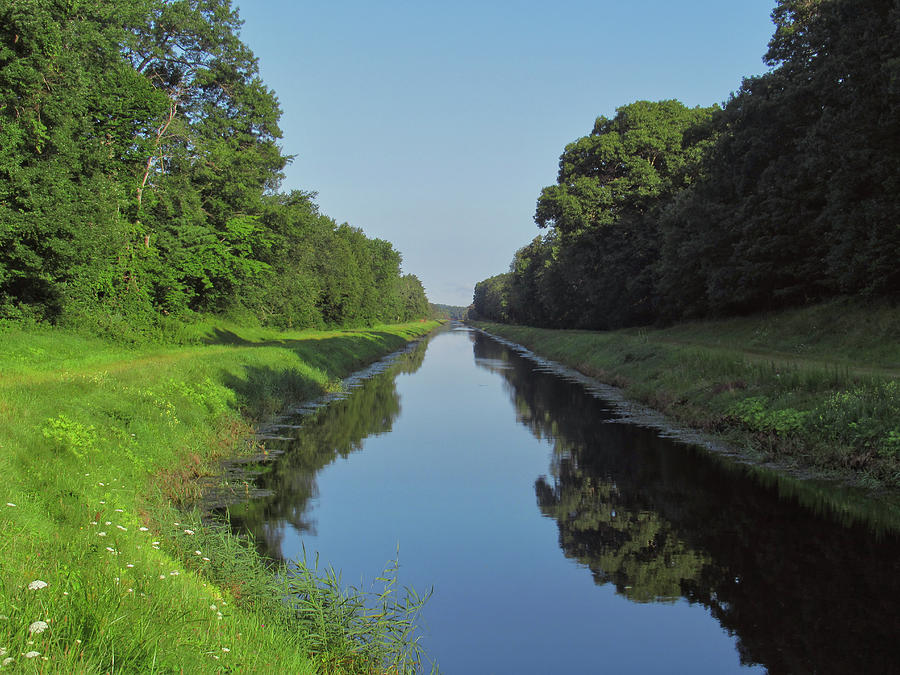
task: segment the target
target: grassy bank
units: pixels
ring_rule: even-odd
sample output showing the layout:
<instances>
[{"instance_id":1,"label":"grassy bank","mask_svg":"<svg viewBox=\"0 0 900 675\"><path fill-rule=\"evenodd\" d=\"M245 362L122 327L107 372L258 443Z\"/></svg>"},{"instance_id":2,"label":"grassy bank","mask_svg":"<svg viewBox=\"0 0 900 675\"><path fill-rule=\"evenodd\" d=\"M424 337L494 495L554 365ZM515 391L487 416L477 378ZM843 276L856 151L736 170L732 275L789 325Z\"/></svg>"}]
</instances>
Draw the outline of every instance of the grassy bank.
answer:
<instances>
[{"instance_id":1,"label":"grassy bank","mask_svg":"<svg viewBox=\"0 0 900 675\"><path fill-rule=\"evenodd\" d=\"M274 413L287 403L310 398L339 386L339 378L435 328L435 321L359 330L284 334L261 330L211 329L179 346L130 348L59 331L6 329L0 336L0 539L0 669L46 672L372 672L370 664L392 650L401 659L404 642L382 649L377 644L390 642L388 630L403 629L409 616L386 596L374 598L381 614L394 615L394 622L361 620L358 611L339 618L328 606L341 590L328 587L328 576L301 575L289 581L298 600L292 607L282 601L285 582L263 568L255 553L221 528L203 526L187 506L196 495L197 477L216 472L217 459L247 451L251 424ZM360 640L368 642L370 653L363 653Z\"/></svg>"},{"instance_id":2,"label":"grassy bank","mask_svg":"<svg viewBox=\"0 0 900 675\"><path fill-rule=\"evenodd\" d=\"M900 487L900 309L884 305L863 307L845 300L792 311L736 319L685 324L663 329L630 329L603 333L550 330L495 324L481 324L486 329L605 382L621 387L627 396L662 412L681 423L719 435L755 461L770 462L808 474L848 480L866 486Z\"/></svg>"}]
</instances>

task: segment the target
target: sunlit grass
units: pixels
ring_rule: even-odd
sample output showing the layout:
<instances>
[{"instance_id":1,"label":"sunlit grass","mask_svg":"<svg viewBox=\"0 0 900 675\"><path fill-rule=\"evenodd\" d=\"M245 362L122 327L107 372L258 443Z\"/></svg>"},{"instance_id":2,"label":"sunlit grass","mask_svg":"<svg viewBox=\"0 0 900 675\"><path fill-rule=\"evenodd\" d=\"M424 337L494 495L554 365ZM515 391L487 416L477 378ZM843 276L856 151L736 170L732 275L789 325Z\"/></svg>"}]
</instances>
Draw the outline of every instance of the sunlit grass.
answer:
<instances>
[{"instance_id":1,"label":"sunlit grass","mask_svg":"<svg viewBox=\"0 0 900 675\"><path fill-rule=\"evenodd\" d=\"M435 326L419 324L354 331L279 333L261 330L245 333L234 327L204 332L205 343L128 348L65 332L41 330L10 330L0 342L0 528L0 661L14 659L3 668L33 666L44 672L323 672L322 659L300 627L296 611L282 600L286 586L262 566L252 548L234 539L227 529L201 525L196 515L177 510L173 504L188 504L196 494L198 477L215 473L217 458L245 451L250 421L273 413L286 404L334 388L340 377ZM343 653L341 660L347 672L365 672ZM234 341L219 339L227 331Z\"/></svg>"}]
</instances>

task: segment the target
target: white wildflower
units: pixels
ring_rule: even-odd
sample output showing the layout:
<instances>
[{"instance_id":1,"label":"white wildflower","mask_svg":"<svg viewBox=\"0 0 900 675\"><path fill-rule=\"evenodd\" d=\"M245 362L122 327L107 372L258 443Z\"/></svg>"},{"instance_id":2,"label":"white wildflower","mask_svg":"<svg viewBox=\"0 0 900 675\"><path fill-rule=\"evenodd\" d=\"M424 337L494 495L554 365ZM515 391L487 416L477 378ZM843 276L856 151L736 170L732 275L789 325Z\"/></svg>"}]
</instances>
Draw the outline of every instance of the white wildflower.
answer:
<instances>
[{"instance_id":1,"label":"white wildflower","mask_svg":"<svg viewBox=\"0 0 900 675\"><path fill-rule=\"evenodd\" d=\"M100 500L99 503L104 505L107 503L103 500Z\"/></svg>"},{"instance_id":2,"label":"white wildflower","mask_svg":"<svg viewBox=\"0 0 900 675\"><path fill-rule=\"evenodd\" d=\"M108 525L112 525L112 522L110 521L105 521L105 525L110 526Z\"/></svg>"},{"instance_id":3,"label":"white wildflower","mask_svg":"<svg viewBox=\"0 0 900 675\"><path fill-rule=\"evenodd\" d=\"M119 525L116 525L117 528L123 531L127 531L127 528L123 526Z\"/></svg>"},{"instance_id":4,"label":"white wildflower","mask_svg":"<svg viewBox=\"0 0 900 675\"><path fill-rule=\"evenodd\" d=\"M210 558L206 557L204 557L201 559L205 562L210 562Z\"/></svg>"},{"instance_id":5,"label":"white wildflower","mask_svg":"<svg viewBox=\"0 0 900 675\"><path fill-rule=\"evenodd\" d=\"M193 530L189 529L185 529L184 532L185 534L190 535L194 535L195 533Z\"/></svg>"},{"instance_id":6,"label":"white wildflower","mask_svg":"<svg viewBox=\"0 0 900 675\"><path fill-rule=\"evenodd\" d=\"M218 607L214 604L211 604L209 608L212 611L218 611Z\"/></svg>"},{"instance_id":7,"label":"white wildflower","mask_svg":"<svg viewBox=\"0 0 900 675\"><path fill-rule=\"evenodd\" d=\"M163 580L166 579L166 575L162 574L160 574L159 577L159 579Z\"/></svg>"},{"instance_id":8,"label":"white wildflower","mask_svg":"<svg viewBox=\"0 0 900 675\"><path fill-rule=\"evenodd\" d=\"M222 651L227 653L231 651L230 650L228 647L222 647Z\"/></svg>"},{"instance_id":9,"label":"white wildflower","mask_svg":"<svg viewBox=\"0 0 900 675\"><path fill-rule=\"evenodd\" d=\"M98 522L96 521L92 521L91 520L90 525L94 526L98 525Z\"/></svg>"},{"instance_id":10,"label":"white wildflower","mask_svg":"<svg viewBox=\"0 0 900 675\"><path fill-rule=\"evenodd\" d=\"M104 486L106 485L102 482L97 483L100 485L98 486Z\"/></svg>"},{"instance_id":11,"label":"white wildflower","mask_svg":"<svg viewBox=\"0 0 900 675\"><path fill-rule=\"evenodd\" d=\"M102 531L97 533L97 536L103 537L107 536L105 531Z\"/></svg>"},{"instance_id":12,"label":"white wildflower","mask_svg":"<svg viewBox=\"0 0 900 675\"><path fill-rule=\"evenodd\" d=\"M9 502L7 502L6 505L8 507L16 507L16 504Z\"/></svg>"},{"instance_id":13,"label":"white wildflower","mask_svg":"<svg viewBox=\"0 0 900 675\"><path fill-rule=\"evenodd\" d=\"M218 612L217 613L217 620L221 620L223 619L223 615L220 611Z\"/></svg>"},{"instance_id":14,"label":"white wildflower","mask_svg":"<svg viewBox=\"0 0 900 675\"><path fill-rule=\"evenodd\" d=\"M111 547L106 547L106 549L108 552L115 553L115 549Z\"/></svg>"},{"instance_id":15,"label":"white wildflower","mask_svg":"<svg viewBox=\"0 0 900 675\"><path fill-rule=\"evenodd\" d=\"M28 586L28 590L37 590L45 588L48 586L48 583L39 579L31 582Z\"/></svg>"},{"instance_id":16,"label":"white wildflower","mask_svg":"<svg viewBox=\"0 0 900 675\"><path fill-rule=\"evenodd\" d=\"M125 565L127 566L125 567L129 568L133 568L134 566L135 565L130 563Z\"/></svg>"},{"instance_id":17,"label":"white wildflower","mask_svg":"<svg viewBox=\"0 0 900 675\"><path fill-rule=\"evenodd\" d=\"M41 621L35 621L30 625L28 629L31 634L38 634L43 632L49 628L48 622Z\"/></svg>"},{"instance_id":18,"label":"white wildflower","mask_svg":"<svg viewBox=\"0 0 900 675\"><path fill-rule=\"evenodd\" d=\"M176 570L169 572L170 576L178 576L179 574L180 573Z\"/></svg>"},{"instance_id":19,"label":"white wildflower","mask_svg":"<svg viewBox=\"0 0 900 675\"><path fill-rule=\"evenodd\" d=\"M148 531L150 529L148 528L143 526L139 528L139 531L144 532Z\"/></svg>"},{"instance_id":20,"label":"white wildflower","mask_svg":"<svg viewBox=\"0 0 900 675\"><path fill-rule=\"evenodd\" d=\"M40 656L40 653L36 651L30 651L24 654L25 658L34 658Z\"/></svg>"},{"instance_id":21,"label":"white wildflower","mask_svg":"<svg viewBox=\"0 0 900 675\"><path fill-rule=\"evenodd\" d=\"M13 662L15 660L11 657L6 657L8 658L3 659L2 663L0 663L0 665L4 666L8 665Z\"/></svg>"},{"instance_id":22,"label":"white wildflower","mask_svg":"<svg viewBox=\"0 0 900 675\"><path fill-rule=\"evenodd\" d=\"M202 555L202 552L199 550L195 550L195 555L200 556Z\"/></svg>"},{"instance_id":23,"label":"white wildflower","mask_svg":"<svg viewBox=\"0 0 900 675\"><path fill-rule=\"evenodd\" d=\"M114 510L116 511L114 512L122 513L124 512L123 509L119 508Z\"/></svg>"},{"instance_id":24,"label":"white wildflower","mask_svg":"<svg viewBox=\"0 0 900 675\"><path fill-rule=\"evenodd\" d=\"M7 653L7 649L4 647L0 647L0 657L2 657L6 655Z\"/></svg>"}]
</instances>

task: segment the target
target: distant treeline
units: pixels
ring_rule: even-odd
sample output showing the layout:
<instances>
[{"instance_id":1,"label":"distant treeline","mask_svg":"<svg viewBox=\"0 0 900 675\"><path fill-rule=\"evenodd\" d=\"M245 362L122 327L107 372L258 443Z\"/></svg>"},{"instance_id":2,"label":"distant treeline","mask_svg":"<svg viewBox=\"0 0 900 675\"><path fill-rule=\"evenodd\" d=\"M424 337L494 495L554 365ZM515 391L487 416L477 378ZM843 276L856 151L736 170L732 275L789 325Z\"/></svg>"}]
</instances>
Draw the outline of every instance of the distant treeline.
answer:
<instances>
[{"instance_id":1,"label":"distant treeline","mask_svg":"<svg viewBox=\"0 0 900 675\"><path fill-rule=\"evenodd\" d=\"M430 306L430 316L434 318L440 318L454 320L466 320L469 309L468 307L432 303Z\"/></svg>"},{"instance_id":2,"label":"distant treeline","mask_svg":"<svg viewBox=\"0 0 900 675\"><path fill-rule=\"evenodd\" d=\"M676 101L641 101L619 108L614 118L598 118L591 134L568 145L561 156L558 183L542 190L534 219L547 232L516 252L509 272L481 281L475 288L474 307L480 317L535 325L600 329L756 311L803 304L838 295L900 296L900 2L896 0L778 0L772 15L776 28L764 60L772 69L760 77L747 78L723 107L688 108Z\"/></svg>"},{"instance_id":3,"label":"distant treeline","mask_svg":"<svg viewBox=\"0 0 900 675\"><path fill-rule=\"evenodd\" d=\"M19 0L0 2L0 320L24 318L74 324L89 322L110 333L153 327L163 317L189 318L196 313L223 314L282 327L350 326L423 317L429 312L424 290L416 276L400 274L401 255L387 241L367 238L358 228L339 224L319 212L311 193L278 191L287 160L278 144L280 109L275 94L261 82L255 57L239 38L240 20L228 0L78 0Z\"/></svg>"}]
</instances>

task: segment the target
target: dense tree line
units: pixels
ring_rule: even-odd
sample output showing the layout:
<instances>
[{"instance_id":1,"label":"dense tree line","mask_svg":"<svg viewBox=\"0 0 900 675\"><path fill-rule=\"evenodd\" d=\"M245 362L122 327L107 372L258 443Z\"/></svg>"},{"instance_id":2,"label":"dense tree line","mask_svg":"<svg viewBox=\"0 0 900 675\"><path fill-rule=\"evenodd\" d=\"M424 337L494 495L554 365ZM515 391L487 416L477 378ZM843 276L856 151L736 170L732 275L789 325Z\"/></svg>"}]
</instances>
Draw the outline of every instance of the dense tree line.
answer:
<instances>
[{"instance_id":1,"label":"dense tree line","mask_svg":"<svg viewBox=\"0 0 900 675\"><path fill-rule=\"evenodd\" d=\"M641 101L619 108L613 119L599 118L591 134L568 145L560 159L558 183L542 190L534 219L547 232L516 252L508 273L480 282L475 288L474 309L483 317L545 326L606 328L764 310L807 303L839 295L900 297L900 23L899 0L778 0L772 15L776 28L764 60L772 69L761 77L747 78L722 108L690 109L675 101Z\"/></svg>"},{"instance_id":2,"label":"dense tree line","mask_svg":"<svg viewBox=\"0 0 900 675\"><path fill-rule=\"evenodd\" d=\"M468 307L430 303L430 317L451 320L466 320L468 312Z\"/></svg>"},{"instance_id":3,"label":"dense tree line","mask_svg":"<svg viewBox=\"0 0 900 675\"><path fill-rule=\"evenodd\" d=\"M0 0L0 318L26 317L72 323L99 318L108 326L151 326L162 316L188 317L197 312L228 313L279 326L349 326L425 316L428 306L420 281L411 275L400 275L400 254L386 241L367 238L358 228L338 224L319 212L310 192L278 192L287 158L278 146L280 109L275 94L261 82L255 57L239 38L240 19L228 0L78 0Z\"/></svg>"}]
</instances>

